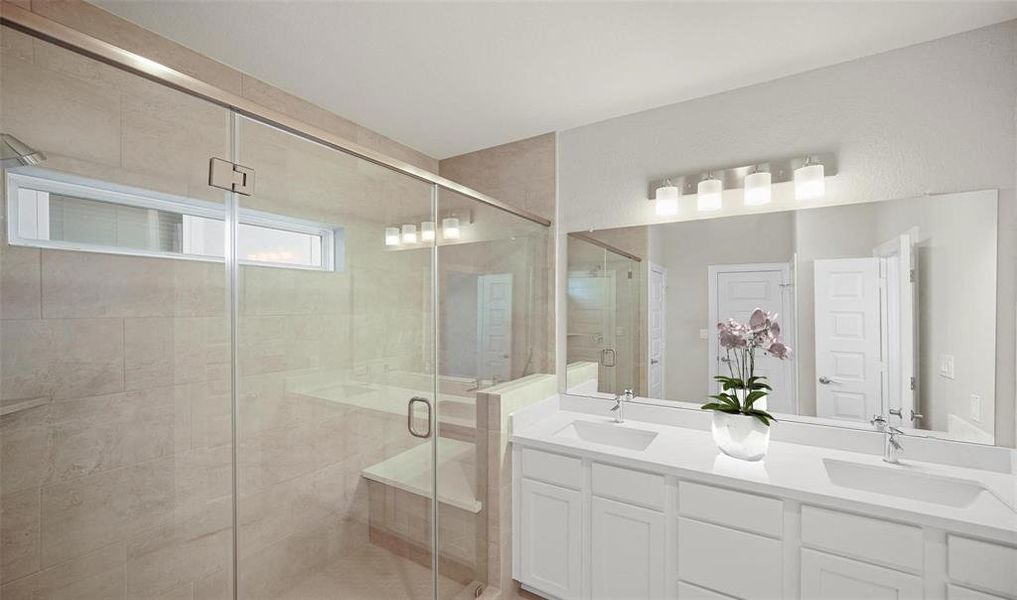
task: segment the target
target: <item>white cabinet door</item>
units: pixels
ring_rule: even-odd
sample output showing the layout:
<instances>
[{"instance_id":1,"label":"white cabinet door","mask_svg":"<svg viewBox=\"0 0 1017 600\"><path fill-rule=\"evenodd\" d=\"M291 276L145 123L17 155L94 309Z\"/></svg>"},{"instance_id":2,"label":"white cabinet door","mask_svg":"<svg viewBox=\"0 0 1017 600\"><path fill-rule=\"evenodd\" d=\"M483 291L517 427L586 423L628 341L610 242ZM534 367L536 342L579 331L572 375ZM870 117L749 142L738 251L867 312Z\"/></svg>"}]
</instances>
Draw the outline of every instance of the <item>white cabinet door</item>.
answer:
<instances>
[{"instance_id":1,"label":"white cabinet door","mask_svg":"<svg viewBox=\"0 0 1017 600\"><path fill-rule=\"evenodd\" d=\"M596 600L638 600L663 598L665 594L665 521L663 513L610 500L594 497L592 501L592 539L591 543L592 575L592 597Z\"/></svg>"},{"instance_id":2,"label":"white cabinet door","mask_svg":"<svg viewBox=\"0 0 1017 600\"><path fill-rule=\"evenodd\" d=\"M923 597L923 583L921 578L893 570L810 550L802 549L801 566L801 597L811 600L856 600L862 598L873 600L898 600L919 599Z\"/></svg>"},{"instance_id":3,"label":"white cabinet door","mask_svg":"<svg viewBox=\"0 0 1017 600\"><path fill-rule=\"evenodd\" d=\"M527 586L565 600L581 597L582 590L582 496L580 492L530 480L524 479L520 483L521 521L521 582Z\"/></svg>"}]
</instances>

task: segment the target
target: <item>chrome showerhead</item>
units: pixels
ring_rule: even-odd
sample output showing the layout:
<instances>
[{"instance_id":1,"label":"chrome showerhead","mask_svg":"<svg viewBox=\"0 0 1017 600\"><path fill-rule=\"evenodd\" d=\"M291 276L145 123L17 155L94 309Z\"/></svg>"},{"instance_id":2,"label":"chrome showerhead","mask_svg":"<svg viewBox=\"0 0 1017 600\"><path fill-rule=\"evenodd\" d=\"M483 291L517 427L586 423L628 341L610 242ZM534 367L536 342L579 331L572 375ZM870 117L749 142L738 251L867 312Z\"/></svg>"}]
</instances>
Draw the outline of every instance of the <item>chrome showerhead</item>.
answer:
<instances>
[{"instance_id":1,"label":"chrome showerhead","mask_svg":"<svg viewBox=\"0 0 1017 600\"><path fill-rule=\"evenodd\" d=\"M38 164L47 159L46 156L40 151L35 150L22 142L12 135L5 133L0 133L0 167L5 168L20 166L29 166Z\"/></svg>"}]
</instances>

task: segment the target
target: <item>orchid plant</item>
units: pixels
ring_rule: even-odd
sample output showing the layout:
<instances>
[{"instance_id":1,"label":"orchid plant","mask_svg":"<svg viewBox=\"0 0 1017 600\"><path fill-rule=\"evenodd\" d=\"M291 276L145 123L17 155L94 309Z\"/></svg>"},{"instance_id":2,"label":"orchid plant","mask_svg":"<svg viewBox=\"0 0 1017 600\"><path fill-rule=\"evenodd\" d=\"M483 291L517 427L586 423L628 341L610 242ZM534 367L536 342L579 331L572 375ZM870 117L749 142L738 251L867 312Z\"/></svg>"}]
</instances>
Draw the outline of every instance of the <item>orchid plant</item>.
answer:
<instances>
[{"instance_id":1,"label":"orchid plant","mask_svg":"<svg viewBox=\"0 0 1017 600\"><path fill-rule=\"evenodd\" d=\"M741 414L753 417L768 426L776 419L766 411L754 408L753 404L767 395L772 389L764 376L755 376L755 365L758 352L783 360L791 357L791 348L782 342L780 326L775 315L758 308L751 314L748 324L729 319L717 325L719 346L725 350L730 376L719 375L714 377L722 386L721 393L709 396L715 401L702 405L702 409L719 411L731 414Z\"/></svg>"}]
</instances>

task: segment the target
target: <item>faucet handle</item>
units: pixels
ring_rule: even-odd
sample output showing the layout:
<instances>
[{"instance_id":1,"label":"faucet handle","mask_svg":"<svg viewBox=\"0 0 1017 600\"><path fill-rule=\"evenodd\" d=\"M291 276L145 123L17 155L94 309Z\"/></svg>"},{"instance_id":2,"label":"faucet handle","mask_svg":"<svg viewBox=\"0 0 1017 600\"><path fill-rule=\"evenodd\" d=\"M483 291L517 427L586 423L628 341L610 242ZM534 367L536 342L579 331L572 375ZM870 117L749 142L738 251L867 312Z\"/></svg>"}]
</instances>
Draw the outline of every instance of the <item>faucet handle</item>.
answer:
<instances>
[{"instance_id":1,"label":"faucet handle","mask_svg":"<svg viewBox=\"0 0 1017 600\"><path fill-rule=\"evenodd\" d=\"M878 431L882 432L886 430L887 424L887 419L881 415L876 414L870 421L870 424Z\"/></svg>"}]
</instances>

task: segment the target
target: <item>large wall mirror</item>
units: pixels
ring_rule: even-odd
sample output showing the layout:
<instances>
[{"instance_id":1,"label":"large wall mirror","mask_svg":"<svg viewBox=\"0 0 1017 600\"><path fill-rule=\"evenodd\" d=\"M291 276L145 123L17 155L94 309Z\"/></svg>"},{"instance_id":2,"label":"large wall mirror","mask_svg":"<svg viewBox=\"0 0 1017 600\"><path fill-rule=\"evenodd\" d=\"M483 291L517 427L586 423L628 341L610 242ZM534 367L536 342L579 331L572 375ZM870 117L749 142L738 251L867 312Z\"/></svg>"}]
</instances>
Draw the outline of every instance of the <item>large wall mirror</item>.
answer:
<instances>
[{"instance_id":1,"label":"large wall mirror","mask_svg":"<svg viewBox=\"0 0 1017 600\"><path fill-rule=\"evenodd\" d=\"M875 415L884 415L892 424L915 433L985 444L994 443L997 292L997 191L984 191L723 217L569 234L568 244L567 297L567 390L574 393L620 393L628 387L641 397L698 405L715 390L714 375L727 373L725 352L718 350L717 323L731 318L745 322L756 307L777 314L785 343L793 348L790 360L763 357L756 370L766 375L774 389L768 399L770 413L840 425L866 427Z\"/></svg>"}]
</instances>

